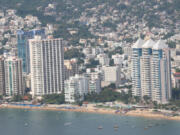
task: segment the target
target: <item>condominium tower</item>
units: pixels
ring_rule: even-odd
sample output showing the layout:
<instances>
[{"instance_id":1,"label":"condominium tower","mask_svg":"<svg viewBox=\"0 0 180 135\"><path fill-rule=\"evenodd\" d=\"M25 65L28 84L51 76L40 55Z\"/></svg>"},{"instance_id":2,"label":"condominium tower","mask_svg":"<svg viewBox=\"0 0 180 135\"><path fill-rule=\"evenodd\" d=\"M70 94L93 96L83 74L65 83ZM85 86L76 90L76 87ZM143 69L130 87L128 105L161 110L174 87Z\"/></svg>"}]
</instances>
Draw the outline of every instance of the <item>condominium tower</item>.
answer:
<instances>
[{"instance_id":1,"label":"condominium tower","mask_svg":"<svg viewBox=\"0 0 180 135\"><path fill-rule=\"evenodd\" d=\"M5 71L4 62L4 58L2 55L0 58L0 95L4 95L5 93Z\"/></svg>"},{"instance_id":2,"label":"condominium tower","mask_svg":"<svg viewBox=\"0 0 180 135\"><path fill-rule=\"evenodd\" d=\"M23 72L28 73L30 73L30 63L29 48L28 40L31 39L33 39L36 35L40 36L45 37L45 30L43 29L37 29L29 31L19 30L17 32L17 41L18 53L18 57L22 59L23 61Z\"/></svg>"},{"instance_id":3,"label":"condominium tower","mask_svg":"<svg viewBox=\"0 0 180 135\"><path fill-rule=\"evenodd\" d=\"M154 42L154 41L150 39L146 42L141 39L137 39L139 40L132 46L132 93L134 96L138 96L142 97L146 96L150 97L153 101L157 101L159 103L167 103L170 98L171 100L171 74L170 55L170 51L166 44L163 41L159 40L158 42Z\"/></svg>"},{"instance_id":4,"label":"condominium tower","mask_svg":"<svg viewBox=\"0 0 180 135\"><path fill-rule=\"evenodd\" d=\"M35 36L35 38L29 40L30 50L30 55L31 75L31 83L32 95L35 96L40 96L48 94L60 93L63 91L64 87L64 51L63 40L61 39L43 39L39 36Z\"/></svg>"},{"instance_id":5,"label":"condominium tower","mask_svg":"<svg viewBox=\"0 0 180 135\"><path fill-rule=\"evenodd\" d=\"M18 95L23 95L24 93L24 86L22 72L22 60L16 57L11 57L11 56L7 58L4 61L4 69L3 73L4 72L5 88L5 95L9 96ZM2 62L1 63L2 65Z\"/></svg>"}]
</instances>

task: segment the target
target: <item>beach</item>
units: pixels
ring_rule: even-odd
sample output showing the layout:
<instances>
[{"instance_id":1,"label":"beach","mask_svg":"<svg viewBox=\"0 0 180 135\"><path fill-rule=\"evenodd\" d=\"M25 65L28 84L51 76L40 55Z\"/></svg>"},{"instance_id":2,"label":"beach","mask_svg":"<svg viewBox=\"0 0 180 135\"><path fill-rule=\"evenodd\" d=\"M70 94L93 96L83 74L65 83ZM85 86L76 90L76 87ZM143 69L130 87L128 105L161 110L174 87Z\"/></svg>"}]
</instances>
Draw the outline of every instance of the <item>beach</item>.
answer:
<instances>
[{"instance_id":1,"label":"beach","mask_svg":"<svg viewBox=\"0 0 180 135\"><path fill-rule=\"evenodd\" d=\"M159 113L155 113L152 109L142 109L130 110L126 112L123 112L123 113L120 111L116 112L118 111L113 109L107 108L98 108L91 105L80 107L76 105L67 105L63 106L63 105L59 107L59 105L55 105L41 106L32 106L34 107L28 106L22 106L7 104L5 105L1 105L0 108L4 108L19 109L27 109L44 110L61 111L79 112L90 113L107 114L119 115L128 116L143 117L148 118L159 119L176 120L180 121L180 116L167 116Z\"/></svg>"}]
</instances>

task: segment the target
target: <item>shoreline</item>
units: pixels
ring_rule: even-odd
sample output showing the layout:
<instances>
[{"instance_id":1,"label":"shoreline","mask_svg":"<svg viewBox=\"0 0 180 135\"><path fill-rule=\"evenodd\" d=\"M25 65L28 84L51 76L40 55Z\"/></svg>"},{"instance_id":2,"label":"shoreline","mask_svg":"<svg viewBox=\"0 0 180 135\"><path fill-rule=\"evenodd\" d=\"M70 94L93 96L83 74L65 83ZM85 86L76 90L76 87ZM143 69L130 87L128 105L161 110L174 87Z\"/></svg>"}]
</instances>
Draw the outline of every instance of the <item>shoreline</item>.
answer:
<instances>
[{"instance_id":1,"label":"shoreline","mask_svg":"<svg viewBox=\"0 0 180 135\"><path fill-rule=\"evenodd\" d=\"M153 113L152 110L148 109L144 110L136 109L138 110L131 110L126 113L116 113L116 110L103 108L89 107L80 107L75 109L71 109L61 108L44 106L38 107L23 106L11 105L1 105L0 108L14 109L18 109L41 110L54 111L58 111L75 112L89 113L102 114L107 114L123 116L131 116L136 117L151 118L156 119L169 120L173 120L180 121L180 116L166 116L162 114Z\"/></svg>"}]
</instances>

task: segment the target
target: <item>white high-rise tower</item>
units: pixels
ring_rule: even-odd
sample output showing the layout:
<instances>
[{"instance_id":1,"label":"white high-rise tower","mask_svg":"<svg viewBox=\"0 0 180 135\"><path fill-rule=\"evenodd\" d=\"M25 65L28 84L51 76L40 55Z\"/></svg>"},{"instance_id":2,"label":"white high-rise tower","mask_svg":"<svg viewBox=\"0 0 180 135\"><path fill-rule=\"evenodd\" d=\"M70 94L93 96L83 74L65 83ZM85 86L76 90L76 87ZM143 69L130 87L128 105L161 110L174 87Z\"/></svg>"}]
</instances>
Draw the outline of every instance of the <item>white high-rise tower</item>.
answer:
<instances>
[{"instance_id":1,"label":"white high-rise tower","mask_svg":"<svg viewBox=\"0 0 180 135\"><path fill-rule=\"evenodd\" d=\"M170 56L170 51L168 47L163 41L159 40L153 47L151 65L151 76L152 82L151 80L152 88L152 100L155 101L165 103L166 103L169 101L167 100L171 98L171 73Z\"/></svg>"},{"instance_id":2,"label":"white high-rise tower","mask_svg":"<svg viewBox=\"0 0 180 135\"><path fill-rule=\"evenodd\" d=\"M152 52L152 48L155 43L155 42L150 39L144 43L142 47L142 56L140 61L141 77L141 88L142 92L141 95L142 97L145 96L151 97L151 69L150 64Z\"/></svg>"},{"instance_id":3,"label":"white high-rise tower","mask_svg":"<svg viewBox=\"0 0 180 135\"><path fill-rule=\"evenodd\" d=\"M144 44L144 40L140 39L138 39L136 43L132 46L132 53L133 51L132 56L132 83L133 89L132 87L132 92L134 96L141 96L141 80L140 65L140 59L142 55L142 45Z\"/></svg>"},{"instance_id":4,"label":"white high-rise tower","mask_svg":"<svg viewBox=\"0 0 180 135\"><path fill-rule=\"evenodd\" d=\"M23 95L24 93L23 77L22 74L22 60L16 57L15 57L9 56L11 57L6 58L4 61L5 79L4 77L5 81L5 94L9 96L18 95Z\"/></svg>"},{"instance_id":5,"label":"white high-rise tower","mask_svg":"<svg viewBox=\"0 0 180 135\"><path fill-rule=\"evenodd\" d=\"M150 97L153 101L157 101L159 103L167 103L170 98L171 100L171 72L170 55L170 51L166 44L162 41L160 40L156 43L150 39L143 44L143 42L140 38L132 47L133 48L132 59L132 93L134 96L138 96L142 97L146 96Z\"/></svg>"},{"instance_id":6,"label":"white high-rise tower","mask_svg":"<svg viewBox=\"0 0 180 135\"><path fill-rule=\"evenodd\" d=\"M29 40L30 50L30 54L31 74L31 84L32 92L33 96L38 96L49 94L61 93L64 88L64 49L63 40L61 39L41 39L41 37L37 36L33 39Z\"/></svg>"}]
</instances>

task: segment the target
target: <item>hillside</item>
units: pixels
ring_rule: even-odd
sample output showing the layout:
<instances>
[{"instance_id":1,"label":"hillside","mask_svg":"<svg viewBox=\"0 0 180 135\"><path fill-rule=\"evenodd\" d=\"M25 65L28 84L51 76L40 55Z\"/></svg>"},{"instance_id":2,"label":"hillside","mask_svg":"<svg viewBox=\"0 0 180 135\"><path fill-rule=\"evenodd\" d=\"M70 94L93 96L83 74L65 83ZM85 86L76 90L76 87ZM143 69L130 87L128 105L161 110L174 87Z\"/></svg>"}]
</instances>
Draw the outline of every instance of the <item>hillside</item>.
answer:
<instances>
[{"instance_id":1,"label":"hillside","mask_svg":"<svg viewBox=\"0 0 180 135\"><path fill-rule=\"evenodd\" d=\"M56 37L60 36L64 38L72 41L72 43L76 44L80 38L88 38L99 37L113 40L117 41L123 38L128 42L130 42L140 34L143 36L147 33L151 33L155 37L157 35L163 38L167 38L175 34L180 32L180 0L147 0L149 1L141 0L98 0L96 1L88 0L28 0L0 0L0 7L3 9L16 9L18 15L23 16L30 14L38 17L44 26L48 23L54 24L58 27L54 35ZM71 35L68 31L69 28L73 29L78 30L78 33Z\"/></svg>"}]
</instances>

